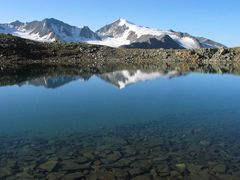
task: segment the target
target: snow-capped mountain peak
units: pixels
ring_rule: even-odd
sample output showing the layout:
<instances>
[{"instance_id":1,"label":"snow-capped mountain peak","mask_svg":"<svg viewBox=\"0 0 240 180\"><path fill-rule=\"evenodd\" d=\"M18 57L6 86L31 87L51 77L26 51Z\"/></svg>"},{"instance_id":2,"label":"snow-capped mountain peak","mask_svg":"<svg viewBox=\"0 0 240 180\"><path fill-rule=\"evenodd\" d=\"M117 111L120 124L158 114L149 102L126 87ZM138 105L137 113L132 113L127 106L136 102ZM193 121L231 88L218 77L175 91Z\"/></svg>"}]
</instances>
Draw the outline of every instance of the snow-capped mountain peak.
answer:
<instances>
[{"instance_id":1,"label":"snow-capped mountain peak","mask_svg":"<svg viewBox=\"0 0 240 180\"><path fill-rule=\"evenodd\" d=\"M146 27L142 27L144 26L137 25L125 19L121 18L111 24L105 26L97 31L98 35L103 36L103 37L106 36L116 38L120 37L131 41L135 41L133 40L131 40L133 35L133 33L136 37L134 38L139 38L143 35L161 35L164 33L159 30L153 29Z\"/></svg>"},{"instance_id":2,"label":"snow-capped mountain peak","mask_svg":"<svg viewBox=\"0 0 240 180\"><path fill-rule=\"evenodd\" d=\"M119 26L123 26L129 22L127 20L123 18L120 18L116 21L119 22Z\"/></svg>"},{"instance_id":3,"label":"snow-capped mountain peak","mask_svg":"<svg viewBox=\"0 0 240 180\"><path fill-rule=\"evenodd\" d=\"M125 19L121 18L116 21L103 27L96 32L104 40L98 44L106 45L114 47L118 47L121 46L134 48L139 47L143 48L146 46L149 48L196 48L209 47L216 48L216 44L213 40L208 46L201 42L198 38L191 35L187 33L177 32L170 30L165 30L165 31L157 29L142 26L132 23ZM162 39L164 37L168 40L164 42L158 39ZM154 45L148 42L152 39L154 39Z\"/></svg>"}]
</instances>

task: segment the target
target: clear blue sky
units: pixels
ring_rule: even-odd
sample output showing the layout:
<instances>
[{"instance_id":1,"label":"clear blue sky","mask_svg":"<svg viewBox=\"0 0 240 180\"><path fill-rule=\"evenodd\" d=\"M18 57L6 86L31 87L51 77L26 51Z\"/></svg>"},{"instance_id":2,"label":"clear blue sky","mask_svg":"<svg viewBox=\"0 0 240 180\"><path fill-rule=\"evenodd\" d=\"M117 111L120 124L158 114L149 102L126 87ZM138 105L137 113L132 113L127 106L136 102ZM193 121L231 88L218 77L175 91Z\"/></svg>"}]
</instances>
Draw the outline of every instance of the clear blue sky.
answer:
<instances>
[{"instance_id":1,"label":"clear blue sky","mask_svg":"<svg viewBox=\"0 0 240 180\"><path fill-rule=\"evenodd\" d=\"M240 0L0 0L0 22L10 22L16 20L25 21L40 20L52 17L63 21L72 25L80 26L87 25L93 30L96 30L104 25L112 22L121 17L137 24L160 29L172 29L176 31L188 32L189 33L196 36L204 36L212 39L231 47L234 46L240 46Z\"/></svg>"}]
</instances>

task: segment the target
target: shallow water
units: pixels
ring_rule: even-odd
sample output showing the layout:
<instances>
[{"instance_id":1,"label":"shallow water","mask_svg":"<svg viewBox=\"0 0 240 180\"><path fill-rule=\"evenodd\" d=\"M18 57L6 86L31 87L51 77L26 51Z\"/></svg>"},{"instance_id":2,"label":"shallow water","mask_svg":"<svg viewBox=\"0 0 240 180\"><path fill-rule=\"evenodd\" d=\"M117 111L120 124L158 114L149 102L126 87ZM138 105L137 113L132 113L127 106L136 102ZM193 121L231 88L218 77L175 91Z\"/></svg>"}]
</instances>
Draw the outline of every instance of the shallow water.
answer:
<instances>
[{"instance_id":1,"label":"shallow water","mask_svg":"<svg viewBox=\"0 0 240 180\"><path fill-rule=\"evenodd\" d=\"M120 70L111 72L84 77L77 75L42 76L17 83L11 86L0 86L0 140L1 144L0 151L0 179L62 179L145 179L240 179L240 142L239 138L240 132L240 76L228 74L212 74L192 72L185 73L176 71L170 71L166 72L146 70Z\"/></svg>"}]
</instances>

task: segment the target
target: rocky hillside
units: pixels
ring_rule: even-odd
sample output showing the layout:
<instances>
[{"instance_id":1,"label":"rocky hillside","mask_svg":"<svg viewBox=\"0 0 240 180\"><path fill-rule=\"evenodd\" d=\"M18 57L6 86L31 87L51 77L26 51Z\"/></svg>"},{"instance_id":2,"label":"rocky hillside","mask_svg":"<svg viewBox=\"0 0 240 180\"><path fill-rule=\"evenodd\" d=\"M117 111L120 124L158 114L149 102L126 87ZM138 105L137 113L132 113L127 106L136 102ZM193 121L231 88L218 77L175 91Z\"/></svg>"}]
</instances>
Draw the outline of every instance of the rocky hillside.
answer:
<instances>
[{"instance_id":1,"label":"rocky hillside","mask_svg":"<svg viewBox=\"0 0 240 180\"><path fill-rule=\"evenodd\" d=\"M184 49L180 50L167 49L135 49L113 48L102 46L79 43L60 43L56 42L52 43L43 43L27 40L9 35L0 35L0 66L1 70L12 68L16 68L16 66L30 64L53 65L58 65L86 67L96 69L105 65L119 66L122 65L156 65L160 64L164 61L169 62L199 62L203 63L214 62L238 62L240 59L240 49L202 49L188 50Z\"/></svg>"}]
</instances>

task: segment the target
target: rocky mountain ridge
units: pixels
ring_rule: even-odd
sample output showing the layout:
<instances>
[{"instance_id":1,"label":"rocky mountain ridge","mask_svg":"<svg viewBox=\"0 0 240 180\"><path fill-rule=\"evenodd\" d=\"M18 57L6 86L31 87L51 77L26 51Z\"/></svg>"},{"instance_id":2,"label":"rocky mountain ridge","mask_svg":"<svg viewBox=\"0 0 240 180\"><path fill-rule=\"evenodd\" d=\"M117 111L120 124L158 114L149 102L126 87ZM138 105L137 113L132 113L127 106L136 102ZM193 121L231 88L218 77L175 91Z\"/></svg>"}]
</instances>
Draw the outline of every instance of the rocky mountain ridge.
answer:
<instances>
[{"instance_id":1,"label":"rocky mountain ridge","mask_svg":"<svg viewBox=\"0 0 240 180\"><path fill-rule=\"evenodd\" d=\"M52 18L48 19L45 19L41 21L34 21L26 23L23 23L19 21L15 21L9 24L0 24L1 30L0 28L0 33L7 33L24 38L38 41L43 42L52 42L56 41L69 42L83 42L91 40L100 40L100 38L97 34L92 31L91 31L89 27L85 26L81 28L74 26L72 26L56 19Z\"/></svg>"}]
</instances>

